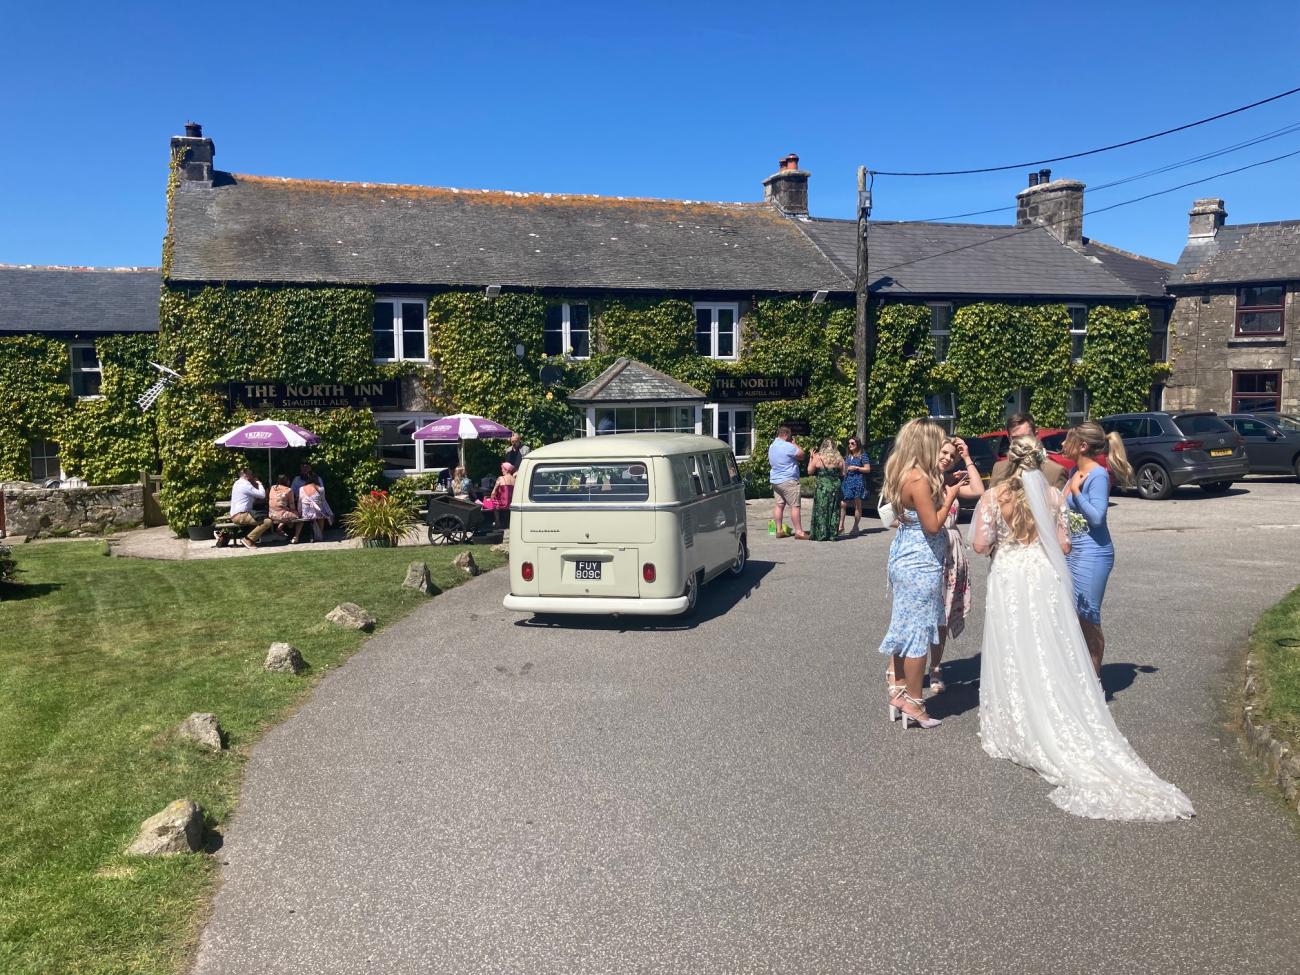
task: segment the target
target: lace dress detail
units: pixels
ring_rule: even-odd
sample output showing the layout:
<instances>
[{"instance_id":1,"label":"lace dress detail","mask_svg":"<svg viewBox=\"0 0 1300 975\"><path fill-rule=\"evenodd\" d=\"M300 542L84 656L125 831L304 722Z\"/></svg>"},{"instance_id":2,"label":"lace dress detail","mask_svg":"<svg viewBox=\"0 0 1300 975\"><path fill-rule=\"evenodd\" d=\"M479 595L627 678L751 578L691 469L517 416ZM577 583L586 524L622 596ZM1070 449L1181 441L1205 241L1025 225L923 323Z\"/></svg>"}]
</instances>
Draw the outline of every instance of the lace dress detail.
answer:
<instances>
[{"instance_id":1,"label":"lace dress detail","mask_svg":"<svg viewBox=\"0 0 1300 975\"><path fill-rule=\"evenodd\" d=\"M1032 768L1055 787L1048 799L1065 811L1085 818L1164 821L1194 816L1192 804L1180 790L1153 774L1116 727L1106 704L1078 624L1071 580L1060 578L1040 541L1017 542L1001 513L994 490L983 495L973 518L976 551L993 549L981 660L980 731L982 746L989 755ZM1049 488L1049 499L1058 522L1058 539L1067 537L1060 493Z\"/></svg>"}]
</instances>

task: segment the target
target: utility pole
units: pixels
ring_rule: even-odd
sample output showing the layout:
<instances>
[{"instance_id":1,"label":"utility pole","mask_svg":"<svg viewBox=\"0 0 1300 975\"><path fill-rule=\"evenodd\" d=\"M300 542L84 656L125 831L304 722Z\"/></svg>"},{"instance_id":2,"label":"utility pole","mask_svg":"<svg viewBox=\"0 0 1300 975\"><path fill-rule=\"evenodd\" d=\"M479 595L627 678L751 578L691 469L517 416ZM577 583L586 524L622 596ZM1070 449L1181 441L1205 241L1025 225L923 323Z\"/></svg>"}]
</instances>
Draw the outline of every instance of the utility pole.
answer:
<instances>
[{"instance_id":1,"label":"utility pole","mask_svg":"<svg viewBox=\"0 0 1300 975\"><path fill-rule=\"evenodd\" d=\"M856 432L865 448L869 435L867 425L870 414L868 396L870 377L873 368L877 342L876 327L869 317L868 298L868 223L871 207L871 193L867 182L868 172L865 166L859 166L857 173L858 191L857 222L857 260L855 285L856 299L856 315L854 345L856 365L855 389L856 397Z\"/></svg>"}]
</instances>

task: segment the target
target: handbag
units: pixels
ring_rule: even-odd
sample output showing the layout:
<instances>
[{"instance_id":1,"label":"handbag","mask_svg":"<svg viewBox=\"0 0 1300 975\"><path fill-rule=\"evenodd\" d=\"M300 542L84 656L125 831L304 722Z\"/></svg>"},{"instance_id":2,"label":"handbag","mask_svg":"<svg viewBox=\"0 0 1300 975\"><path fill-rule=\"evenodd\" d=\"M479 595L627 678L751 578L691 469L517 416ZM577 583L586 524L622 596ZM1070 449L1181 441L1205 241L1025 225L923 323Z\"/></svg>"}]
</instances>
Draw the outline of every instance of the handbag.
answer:
<instances>
[{"instance_id":1,"label":"handbag","mask_svg":"<svg viewBox=\"0 0 1300 975\"><path fill-rule=\"evenodd\" d=\"M896 514L893 505L890 503L881 495L878 500L877 513L883 527L892 527L896 521Z\"/></svg>"}]
</instances>

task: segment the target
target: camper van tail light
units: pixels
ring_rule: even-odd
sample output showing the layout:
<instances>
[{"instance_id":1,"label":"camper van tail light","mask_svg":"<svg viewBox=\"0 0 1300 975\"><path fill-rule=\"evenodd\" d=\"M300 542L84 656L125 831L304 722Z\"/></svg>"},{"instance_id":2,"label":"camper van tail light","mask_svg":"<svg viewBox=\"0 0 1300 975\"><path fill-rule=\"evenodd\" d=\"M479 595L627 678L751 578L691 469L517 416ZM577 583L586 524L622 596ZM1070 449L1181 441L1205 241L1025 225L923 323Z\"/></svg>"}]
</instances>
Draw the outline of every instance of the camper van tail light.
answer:
<instances>
[{"instance_id":1,"label":"camper van tail light","mask_svg":"<svg viewBox=\"0 0 1300 975\"><path fill-rule=\"evenodd\" d=\"M653 583L656 581L657 575L655 564L647 562L643 566L643 578L646 583Z\"/></svg>"},{"instance_id":2,"label":"camper van tail light","mask_svg":"<svg viewBox=\"0 0 1300 975\"><path fill-rule=\"evenodd\" d=\"M524 582L531 582L534 577L534 567L532 563L526 561L521 564L521 576Z\"/></svg>"}]
</instances>

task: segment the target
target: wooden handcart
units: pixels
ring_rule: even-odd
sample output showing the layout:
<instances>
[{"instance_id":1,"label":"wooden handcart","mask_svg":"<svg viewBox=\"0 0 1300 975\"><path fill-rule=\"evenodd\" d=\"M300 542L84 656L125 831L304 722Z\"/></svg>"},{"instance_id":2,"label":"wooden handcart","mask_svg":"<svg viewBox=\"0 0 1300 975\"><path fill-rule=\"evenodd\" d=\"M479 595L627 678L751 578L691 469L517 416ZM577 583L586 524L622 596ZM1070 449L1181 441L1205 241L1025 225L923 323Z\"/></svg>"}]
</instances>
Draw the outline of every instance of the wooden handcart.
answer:
<instances>
[{"instance_id":1,"label":"wooden handcart","mask_svg":"<svg viewBox=\"0 0 1300 975\"><path fill-rule=\"evenodd\" d=\"M425 515L429 544L467 544L472 542L474 534L478 532L483 519L483 509L475 503L445 494L434 494L429 496Z\"/></svg>"}]
</instances>

